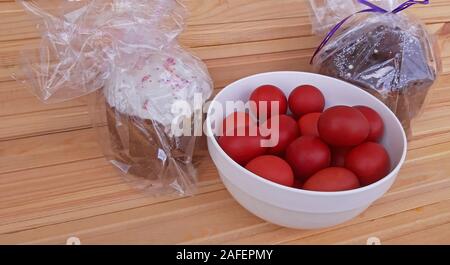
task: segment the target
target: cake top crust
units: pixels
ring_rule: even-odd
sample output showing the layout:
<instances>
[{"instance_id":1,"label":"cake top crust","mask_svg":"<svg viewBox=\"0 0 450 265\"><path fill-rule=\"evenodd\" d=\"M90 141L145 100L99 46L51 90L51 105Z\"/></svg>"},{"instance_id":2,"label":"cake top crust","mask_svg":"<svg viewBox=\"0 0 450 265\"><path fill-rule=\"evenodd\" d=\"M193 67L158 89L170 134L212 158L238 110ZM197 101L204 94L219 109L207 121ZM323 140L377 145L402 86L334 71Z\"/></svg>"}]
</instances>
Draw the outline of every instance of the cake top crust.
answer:
<instances>
[{"instance_id":1,"label":"cake top crust","mask_svg":"<svg viewBox=\"0 0 450 265\"><path fill-rule=\"evenodd\" d=\"M194 97L195 94L201 95L201 103L208 99L211 93L211 82L208 76L204 75L204 71L199 71L200 65L195 64L195 58L191 58L190 55L180 50L170 51L170 54L156 53L140 57L135 65L128 68L120 67L116 67L109 79L106 83L104 89L104 94L109 105L122 113L144 119L150 119L158 122L165 126L169 126L177 116L172 109L174 104L178 101L184 102L193 107Z\"/></svg>"}]
</instances>

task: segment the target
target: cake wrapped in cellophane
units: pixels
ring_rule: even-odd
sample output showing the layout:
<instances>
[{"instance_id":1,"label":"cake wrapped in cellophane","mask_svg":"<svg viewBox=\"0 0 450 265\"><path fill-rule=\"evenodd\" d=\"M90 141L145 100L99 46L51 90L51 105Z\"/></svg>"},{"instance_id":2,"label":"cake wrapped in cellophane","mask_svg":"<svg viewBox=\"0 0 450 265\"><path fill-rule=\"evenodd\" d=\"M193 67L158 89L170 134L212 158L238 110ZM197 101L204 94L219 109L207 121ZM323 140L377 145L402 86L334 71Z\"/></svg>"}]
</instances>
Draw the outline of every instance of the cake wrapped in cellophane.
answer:
<instances>
[{"instance_id":1,"label":"cake wrapped in cellophane","mask_svg":"<svg viewBox=\"0 0 450 265\"><path fill-rule=\"evenodd\" d=\"M427 4L427 1L403 1L389 0L367 1L360 0L356 1L327 1L334 3L333 7L326 4L321 7L326 10L355 10L359 12L352 15L347 13L339 18L343 20L330 30L329 24L326 26L330 31L316 53L312 62L316 71L322 74L345 80L358 86L380 99L396 114L407 132L411 134L411 121L419 114L423 107L429 90L436 79L440 65L438 51L433 37L427 30L423 24L407 15L402 11L411 6L418 3ZM314 9L316 0L310 0ZM319 23L315 28L323 30Z\"/></svg>"},{"instance_id":2,"label":"cake wrapped in cellophane","mask_svg":"<svg viewBox=\"0 0 450 265\"><path fill-rule=\"evenodd\" d=\"M196 182L196 175L192 160L195 145L194 126L194 113L212 94L212 82L205 66L199 59L182 49L177 42L177 37L182 31L186 8L178 0L101 0L85 1L19 0L23 7L37 18L42 39L38 49L25 49L21 57L21 71L16 77L29 87L44 102L56 102L68 100L89 94L90 115L97 130L106 158L135 183L154 194L168 193L175 191L181 194L193 194Z\"/></svg>"}]
</instances>

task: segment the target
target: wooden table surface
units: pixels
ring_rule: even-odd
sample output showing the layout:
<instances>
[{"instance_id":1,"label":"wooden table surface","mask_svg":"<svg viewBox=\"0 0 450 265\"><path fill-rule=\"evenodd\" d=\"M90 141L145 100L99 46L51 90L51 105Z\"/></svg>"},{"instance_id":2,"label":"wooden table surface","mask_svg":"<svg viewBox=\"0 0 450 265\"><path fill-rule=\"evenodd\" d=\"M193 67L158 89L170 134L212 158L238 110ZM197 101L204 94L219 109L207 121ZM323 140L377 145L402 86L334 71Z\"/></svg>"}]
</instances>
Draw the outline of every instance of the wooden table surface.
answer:
<instances>
[{"instance_id":1,"label":"wooden table surface","mask_svg":"<svg viewBox=\"0 0 450 265\"><path fill-rule=\"evenodd\" d=\"M223 243L268 244L365 244L369 237L378 237L383 244L450 243L450 2L446 0L433 0L430 5L410 8L408 12L422 19L437 37L442 51L443 73L430 94L430 101L423 114L415 123L406 163L392 189L365 212L354 220L332 228L312 231L293 230L270 224L252 215L233 200L220 181L202 140L197 150L196 161L199 166L200 186L198 195L187 198L172 196L150 197L125 183L118 172L103 157L88 119L86 102L83 98L59 104L49 105L42 104L9 76L17 69L17 56L23 45L37 45L38 37L35 25L13 0L0 0L0 244L65 244L68 238L74 236L80 239L82 244L96 244ZM257 72L277 70L310 70L308 60L319 39L311 34L306 0L187 0L187 5L191 12L187 28L181 38L182 43L206 61L217 89L237 79Z\"/></svg>"}]
</instances>

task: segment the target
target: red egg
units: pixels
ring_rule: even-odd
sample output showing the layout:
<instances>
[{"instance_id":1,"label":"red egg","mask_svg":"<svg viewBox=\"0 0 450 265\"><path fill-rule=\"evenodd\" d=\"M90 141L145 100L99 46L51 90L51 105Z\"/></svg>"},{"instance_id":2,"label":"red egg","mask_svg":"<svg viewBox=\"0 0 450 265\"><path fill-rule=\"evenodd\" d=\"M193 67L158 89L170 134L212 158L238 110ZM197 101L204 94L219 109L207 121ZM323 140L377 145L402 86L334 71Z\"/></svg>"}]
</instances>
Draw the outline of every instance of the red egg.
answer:
<instances>
[{"instance_id":1,"label":"red egg","mask_svg":"<svg viewBox=\"0 0 450 265\"><path fill-rule=\"evenodd\" d=\"M289 107L292 112L298 117L309 113L318 112L322 112L324 108L325 104L325 99L323 95L319 89L311 85L301 85L293 90L290 95L288 101Z\"/></svg>"},{"instance_id":2,"label":"red egg","mask_svg":"<svg viewBox=\"0 0 450 265\"><path fill-rule=\"evenodd\" d=\"M256 135L257 129L257 125L252 119L248 113L242 112L234 112L226 117L222 122L220 132L221 130L222 135L233 136L239 136L250 135L249 133L254 131ZM251 126L253 126L254 130L250 131Z\"/></svg>"},{"instance_id":3,"label":"red egg","mask_svg":"<svg viewBox=\"0 0 450 265\"><path fill-rule=\"evenodd\" d=\"M359 188L360 184L358 178L354 173L347 169L339 167L329 167L318 172L309 178L304 185L302 189L314 191L329 192L343 191L355 189Z\"/></svg>"},{"instance_id":4,"label":"red egg","mask_svg":"<svg viewBox=\"0 0 450 265\"><path fill-rule=\"evenodd\" d=\"M370 132L368 137L365 141L371 141L375 142L379 141L382 137L384 133L384 123L380 115L374 110L373 109L366 106L355 106L354 108L358 109L366 118L369 122L370 128Z\"/></svg>"},{"instance_id":5,"label":"red egg","mask_svg":"<svg viewBox=\"0 0 450 265\"><path fill-rule=\"evenodd\" d=\"M269 148L268 151L269 154L278 155L283 155L289 144L300 136L299 130L296 122L293 118L287 115L283 115L279 116L275 116L268 120L264 124L260 126L261 131L268 129L267 133L270 134L267 139L270 139L271 144L275 146ZM278 129L271 125L277 125ZM264 132L263 134L265 137L266 135Z\"/></svg>"},{"instance_id":6,"label":"red egg","mask_svg":"<svg viewBox=\"0 0 450 265\"><path fill-rule=\"evenodd\" d=\"M246 169L261 177L276 183L287 186L292 187L294 183L294 175L292 170L288 163L282 159L276 156L268 155L260 156L252 160L246 165Z\"/></svg>"},{"instance_id":7,"label":"red egg","mask_svg":"<svg viewBox=\"0 0 450 265\"><path fill-rule=\"evenodd\" d=\"M287 110L287 99L285 95L281 89L275 86L271 85L264 85L255 89L250 96L250 102L255 102L256 109L251 108L252 112L256 114L255 116L259 118L264 117L269 118L273 115L279 115L286 114ZM277 113L272 113L272 103L278 103L279 109L278 107ZM267 113L261 115L264 109L262 104L266 104L267 108Z\"/></svg>"},{"instance_id":8,"label":"red egg","mask_svg":"<svg viewBox=\"0 0 450 265\"><path fill-rule=\"evenodd\" d=\"M219 144L228 156L236 162L241 165L245 165L251 160L266 153L267 149L268 148L262 147L261 142L263 139L263 137L259 135L257 136L221 136L218 140Z\"/></svg>"},{"instance_id":9,"label":"red egg","mask_svg":"<svg viewBox=\"0 0 450 265\"><path fill-rule=\"evenodd\" d=\"M321 113L308 113L300 118L298 122L298 124L300 131L301 135L308 136L314 136L319 137L318 126L318 121L321 115Z\"/></svg>"},{"instance_id":10,"label":"red egg","mask_svg":"<svg viewBox=\"0 0 450 265\"><path fill-rule=\"evenodd\" d=\"M320 170L325 168L330 165L330 151L328 146L324 143L317 137L309 136L301 136L289 145L286 151L286 160L291 166L294 171L295 177L300 179L302 181L306 179Z\"/></svg>"},{"instance_id":11,"label":"red egg","mask_svg":"<svg viewBox=\"0 0 450 265\"><path fill-rule=\"evenodd\" d=\"M321 138L330 145L340 147L356 146L356 145L360 144L366 140L370 131L370 126L368 121L361 112L354 108L346 106L334 106L324 111L324 112L320 117L318 123L318 131Z\"/></svg>"},{"instance_id":12,"label":"red egg","mask_svg":"<svg viewBox=\"0 0 450 265\"><path fill-rule=\"evenodd\" d=\"M345 163L345 167L355 173L358 177L362 185L368 185L376 182L387 176L391 168L389 155L383 146L377 143L371 142L366 142L354 148L347 154Z\"/></svg>"}]
</instances>

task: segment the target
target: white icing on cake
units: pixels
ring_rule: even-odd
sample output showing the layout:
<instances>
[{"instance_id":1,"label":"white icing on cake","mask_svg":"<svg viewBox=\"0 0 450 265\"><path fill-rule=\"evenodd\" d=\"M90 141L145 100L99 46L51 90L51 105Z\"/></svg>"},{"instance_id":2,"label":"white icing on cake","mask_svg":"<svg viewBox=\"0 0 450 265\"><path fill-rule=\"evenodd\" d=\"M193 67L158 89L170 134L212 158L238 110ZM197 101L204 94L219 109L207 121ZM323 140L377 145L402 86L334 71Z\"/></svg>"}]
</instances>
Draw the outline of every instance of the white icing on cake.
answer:
<instances>
[{"instance_id":1,"label":"white icing on cake","mask_svg":"<svg viewBox=\"0 0 450 265\"><path fill-rule=\"evenodd\" d=\"M190 62L195 62L192 57L179 50L171 51L171 56L160 54L152 54L145 57L141 57L137 63L129 69L124 69L124 67L116 67L111 76L104 86L104 92L107 102L118 111L128 115L157 121L166 127L170 125L175 116L171 111L172 105L176 100L185 100L192 106L195 93L202 93L204 101L208 99L211 93L211 82L209 78L197 64Z\"/></svg>"}]
</instances>

